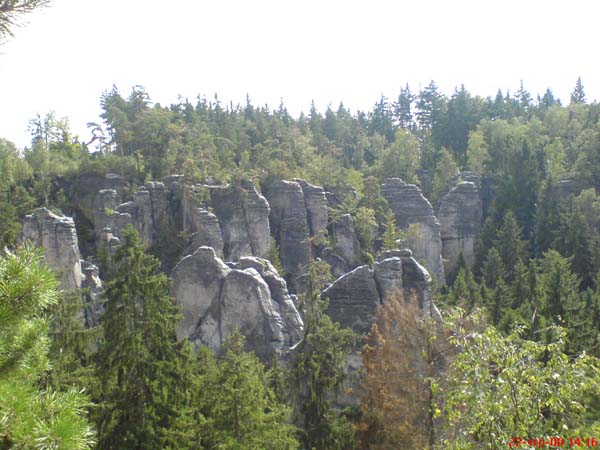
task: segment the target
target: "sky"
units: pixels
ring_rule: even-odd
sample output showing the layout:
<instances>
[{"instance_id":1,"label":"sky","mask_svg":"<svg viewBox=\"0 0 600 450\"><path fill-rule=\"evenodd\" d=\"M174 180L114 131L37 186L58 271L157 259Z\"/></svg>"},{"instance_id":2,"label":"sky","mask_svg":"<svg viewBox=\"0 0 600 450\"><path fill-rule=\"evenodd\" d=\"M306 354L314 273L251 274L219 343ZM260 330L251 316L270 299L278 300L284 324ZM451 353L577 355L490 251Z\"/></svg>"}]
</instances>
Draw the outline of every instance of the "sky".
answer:
<instances>
[{"instance_id":1,"label":"sky","mask_svg":"<svg viewBox=\"0 0 600 450\"><path fill-rule=\"evenodd\" d=\"M343 104L352 111L369 110L382 95L393 100L407 82L415 93L432 80L449 96L462 83L472 95L495 96L498 89L516 91L521 83L534 97L549 88L566 103L579 75L582 79L588 102L600 98L600 60L598 56L597 20L600 4L591 0L452 0L287 1L282 0L53 0L50 7L27 16L27 23L0 47L0 136L16 143L21 148L31 142L27 129L30 119L53 111L58 118L68 117L72 130L84 140L90 138L86 123L99 121L101 95L115 84L125 97L136 84L144 87L153 101L166 105L177 102L180 96L194 102L198 95L212 98L216 92L223 103L245 104L247 94L255 105L277 107L282 99L293 116L308 111L312 100L320 111Z\"/></svg>"}]
</instances>

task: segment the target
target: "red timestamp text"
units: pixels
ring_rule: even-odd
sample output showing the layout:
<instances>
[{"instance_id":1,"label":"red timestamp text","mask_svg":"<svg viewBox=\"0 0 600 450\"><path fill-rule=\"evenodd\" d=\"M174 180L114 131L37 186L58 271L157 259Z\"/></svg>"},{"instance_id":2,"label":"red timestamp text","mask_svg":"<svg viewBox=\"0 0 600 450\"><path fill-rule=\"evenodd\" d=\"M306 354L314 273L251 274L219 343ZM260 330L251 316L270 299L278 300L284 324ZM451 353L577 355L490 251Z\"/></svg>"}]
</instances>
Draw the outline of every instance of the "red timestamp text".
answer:
<instances>
[{"instance_id":1,"label":"red timestamp text","mask_svg":"<svg viewBox=\"0 0 600 450\"><path fill-rule=\"evenodd\" d=\"M566 438L560 437L532 438L512 437L508 443L508 446L512 448L520 447L527 448L542 448L546 447L550 448L569 447L598 447L599 445L598 439L594 437L570 437Z\"/></svg>"}]
</instances>

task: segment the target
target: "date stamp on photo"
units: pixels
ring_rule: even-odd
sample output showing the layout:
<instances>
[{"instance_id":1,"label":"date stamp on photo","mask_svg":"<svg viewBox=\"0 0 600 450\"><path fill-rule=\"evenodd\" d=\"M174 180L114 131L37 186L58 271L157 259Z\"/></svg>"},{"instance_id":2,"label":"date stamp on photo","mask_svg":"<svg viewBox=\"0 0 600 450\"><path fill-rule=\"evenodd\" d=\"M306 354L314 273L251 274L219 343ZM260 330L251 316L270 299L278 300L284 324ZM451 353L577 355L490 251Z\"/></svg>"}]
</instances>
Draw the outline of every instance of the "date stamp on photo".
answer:
<instances>
[{"instance_id":1,"label":"date stamp on photo","mask_svg":"<svg viewBox=\"0 0 600 450\"><path fill-rule=\"evenodd\" d=\"M542 448L546 447L550 448L573 447L598 447L599 445L597 438L593 437L570 437L566 438L560 437L532 438L516 437L512 437L508 443L508 447L514 448L518 447L527 448Z\"/></svg>"}]
</instances>

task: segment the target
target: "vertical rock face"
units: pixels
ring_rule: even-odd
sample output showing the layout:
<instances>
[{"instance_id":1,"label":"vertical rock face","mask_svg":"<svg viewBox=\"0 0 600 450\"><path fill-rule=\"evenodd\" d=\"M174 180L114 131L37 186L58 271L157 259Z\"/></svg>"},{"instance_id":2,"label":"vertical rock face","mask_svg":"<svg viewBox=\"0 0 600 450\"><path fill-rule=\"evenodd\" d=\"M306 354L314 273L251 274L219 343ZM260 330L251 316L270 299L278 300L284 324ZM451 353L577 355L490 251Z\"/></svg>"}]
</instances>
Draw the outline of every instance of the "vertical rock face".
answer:
<instances>
[{"instance_id":1,"label":"vertical rock face","mask_svg":"<svg viewBox=\"0 0 600 450\"><path fill-rule=\"evenodd\" d=\"M248 339L248 346L264 360L269 360L276 354L283 353L298 341L303 332L302 321L288 293L284 282L269 262L259 258L242 258L235 269L231 269L217 257L213 249L209 247L200 247L195 253L182 259L172 271L173 285L172 292L178 303L182 305L184 317L177 331L178 338L190 337L195 343L208 345L212 350L218 350L229 334L238 328Z\"/></svg>"},{"instance_id":2,"label":"vertical rock face","mask_svg":"<svg viewBox=\"0 0 600 450\"><path fill-rule=\"evenodd\" d=\"M355 229L353 217L349 214L345 214L340 217L338 222L333 225L333 233L335 241L335 252L343 258L350 267L355 267L360 257L360 246Z\"/></svg>"},{"instance_id":3,"label":"vertical rock face","mask_svg":"<svg viewBox=\"0 0 600 450\"><path fill-rule=\"evenodd\" d=\"M95 206L93 211L97 240L105 228L109 228L115 236L120 237L123 231L128 225L132 225L138 232L143 241L148 245L152 244L157 236L161 224L170 221L169 214L172 191L166 189L163 182L151 182L139 187L133 196L133 201L121 203L121 197L115 189L106 189L98 191L94 202Z\"/></svg>"},{"instance_id":4,"label":"vertical rock face","mask_svg":"<svg viewBox=\"0 0 600 450\"><path fill-rule=\"evenodd\" d=\"M257 271L264 281L267 283L272 299L278 304L280 313L284 324L284 340L288 347L290 347L300 340L303 336L304 325L301 317L288 291L286 282L278 273L272 264L267 260L254 257L242 257L239 262L239 267L243 270L251 268Z\"/></svg>"},{"instance_id":5,"label":"vertical rock face","mask_svg":"<svg viewBox=\"0 0 600 450\"><path fill-rule=\"evenodd\" d=\"M440 222L443 251L444 269L446 273L454 272L457 268L460 253L462 253L466 263L471 266L474 262L475 256L475 246L480 233L482 217L482 206L479 191L475 182L464 181L459 183L447 194L441 199L438 217Z\"/></svg>"},{"instance_id":6,"label":"vertical rock face","mask_svg":"<svg viewBox=\"0 0 600 450\"><path fill-rule=\"evenodd\" d=\"M185 254L193 253L198 247L203 246L212 247L215 251L216 255L221 258L223 257L223 241L218 219L214 214L203 208L197 207L192 209L189 229L192 233L190 237L190 244Z\"/></svg>"},{"instance_id":7,"label":"vertical rock face","mask_svg":"<svg viewBox=\"0 0 600 450\"><path fill-rule=\"evenodd\" d=\"M312 185L303 180L296 180L302 188L304 196L304 202L306 207L310 236L316 236L326 230L328 223L328 202L326 194L322 187Z\"/></svg>"},{"instance_id":8,"label":"vertical rock face","mask_svg":"<svg viewBox=\"0 0 600 450\"><path fill-rule=\"evenodd\" d=\"M303 267L309 263L310 256L309 229L304 193L299 183L291 181L276 181L270 186L267 195L271 209L271 216L272 231L279 248L280 259L285 272L290 275L290 280L293 287L297 288L295 282L302 274Z\"/></svg>"},{"instance_id":9,"label":"vertical rock face","mask_svg":"<svg viewBox=\"0 0 600 450\"><path fill-rule=\"evenodd\" d=\"M100 318L104 312L103 287L99 274L99 268L87 261L82 260L81 264L84 277L82 281L82 288L86 290L84 309L84 323L87 328L98 326L100 322Z\"/></svg>"},{"instance_id":10,"label":"vertical rock face","mask_svg":"<svg viewBox=\"0 0 600 450\"><path fill-rule=\"evenodd\" d=\"M424 260L427 267L434 275L440 284L445 284L442 262L442 248L440 224L434 214L431 204L422 194L417 186L405 183L400 178L390 178L385 181L381 189L382 195L387 201L396 218L397 226L402 229L406 229L412 224L419 224L419 235L411 243L415 258Z\"/></svg>"},{"instance_id":11,"label":"vertical rock face","mask_svg":"<svg viewBox=\"0 0 600 450\"><path fill-rule=\"evenodd\" d=\"M348 327L357 332L364 333L368 332L376 316L376 309L380 302L380 298L372 271L367 264L359 267L337 279L333 284L323 291L322 296L330 300L326 312L335 322L339 322L344 327Z\"/></svg>"},{"instance_id":12,"label":"vertical rock face","mask_svg":"<svg viewBox=\"0 0 600 450\"><path fill-rule=\"evenodd\" d=\"M330 299L326 312L333 320L360 333L367 333L375 321L377 306L399 292L406 297L416 295L422 310L432 313L435 309L431 302L430 288L431 282L431 276L412 256L409 250L386 252L371 270L368 265L361 266L339 278L322 292L322 297Z\"/></svg>"},{"instance_id":13,"label":"vertical rock face","mask_svg":"<svg viewBox=\"0 0 600 450\"><path fill-rule=\"evenodd\" d=\"M224 187L211 187L212 206L221 226L224 246L223 252L227 260L237 260L242 256L253 256L264 257L268 255L270 246L269 214L270 210L267 200L257 192L255 187L250 183L242 182L240 188L232 185Z\"/></svg>"},{"instance_id":14,"label":"vertical rock face","mask_svg":"<svg viewBox=\"0 0 600 450\"><path fill-rule=\"evenodd\" d=\"M211 305L218 305L224 280L230 269L217 257L212 248L208 247L200 247L196 252L183 258L172 271L173 282L172 293L177 301L183 308L183 318L177 330L177 336L180 340L185 337L194 336L197 327L201 320L206 314Z\"/></svg>"},{"instance_id":15,"label":"vertical rock face","mask_svg":"<svg viewBox=\"0 0 600 450\"><path fill-rule=\"evenodd\" d=\"M56 271L59 276L62 289L67 291L80 288L82 283L82 275L77 236L74 222L72 218L55 214L45 208L39 208L25 218L21 239L30 241L35 245L44 249L46 261L50 267Z\"/></svg>"}]
</instances>

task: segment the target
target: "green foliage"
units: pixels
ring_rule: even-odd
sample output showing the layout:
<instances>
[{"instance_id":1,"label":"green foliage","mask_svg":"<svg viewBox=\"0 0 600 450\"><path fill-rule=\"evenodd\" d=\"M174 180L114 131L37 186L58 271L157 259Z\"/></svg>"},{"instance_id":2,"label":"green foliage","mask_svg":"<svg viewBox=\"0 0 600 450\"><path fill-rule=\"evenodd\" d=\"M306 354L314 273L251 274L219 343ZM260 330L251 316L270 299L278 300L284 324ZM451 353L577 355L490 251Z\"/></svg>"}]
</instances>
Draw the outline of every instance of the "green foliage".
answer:
<instances>
[{"instance_id":1,"label":"green foliage","mask_svg":"<svg viewBox=\"0 0 600 450\"><path fill-rule=\"evenodd\" d=\"M324 270L314 263L309 268L309 287L304 306L305 335L303 339L293 350L290 371L290 385L293 390L294 417L304 432L300 437L305 448L316 448L326 450L340 450L352 448L354 438L350 423L343 413L333 405L335 397L341 392L346 375L344 370L346 359L357 340L353 332L347 329L342 329L338 323L334 324L325 312L326 304L320 297Z\"/></svg>"},{"instance_id":2,"label":"green foliage","mask_svg":"<svg viewBox=\"0 0 600 450\"><path fill-rule=\"evenodd\" d=\"M376 235L377 227L375 212L372 208L364 207L358 207L353 214L355 229L362 251L368 252L372 249L374 236Z\"/></svg>"},{"instance_id":3,"label":"green foliage","mask_svg":"<svg viewBox=\"0 0 600 450\"><path fill-rule=\"evenodd\" d=\"M415 172L418 167L419 157L419 149L418 142L415 136L406 130L397 130L395 134L395 139L391 146L385 150L380 160L379 175L382 179L389 177L400 177L406 182L416 184L417 180Z\"/></svg>"},{"instance_id":4,"label":"green foliage","mask_svg":"<svg viewBox=\"0 0 600 450\"><path fill-rule=\"evenodd\" d=\"M217 358L206 348L200 349L197 360L197 374L194 381L193 404L197 420L194 430L193 442L205 449L216 448L235 450L252 450L256 449L289 450L298 448L299 444L295 437L297 431L295 427L286 423L290 411L278 401L274 392L268 385L268 381L263 366L254 354L244 351L244 337L238 332L229 336L222 348L222 356Z\"/></svg>"},{"instance_id":5,"label":"green foliage","mask_svg":"<svg viewBox=\"0 0 600 450\"><path fill-rule=\"evenodd\" d=\"M446 191L453 177L455 177L459 173L458 167L451 153L443 147L439 154L434 174L433 185L433 200L437 201L442 193Z\"/></svg>"},{"instance_id":6,"label":"green foliage","mask_svg":"<svg viewBox=\"0 0 600 450\"><path fill-rule=\"evenodd\" d=\"M454 327L452 342L461 349L450 366L446 397L445 419L447 430L443 448L462 449L484 448L499 449L505 448L514 436L541 437L568 435L593 435L599 424L600 412L597 408L600 376L598 359L584 355L570 361L565 352L565 332L557 327L551 329L552 339L543 344L524 340L517 330L505 338L492 327L470 331Z\"/></svg>"},{"instance_id":7,"label":"green foliage","mask_svg":"<svg viewBox=\"0 0 600 450\"><path fill-rule=\"evenodd\" d=\"M179 448L186 443L180 442L181 434L179 428L181 416L186 409L188 379L186 379L185 362L175 338L175 328L180 318L179 309L169 295L169 281L165 275L157 272L159 261L147 254L135 231L130 226L122 235L123 240L113 260L113 277L106 287L106 310L102 318L104 337L98 353L98 376L101 382L102 394L98 424L99 434L99 448Z\"/></svg>"},{"instance_id":8,"label":"green foliage","mask_svg":"<svg viewBox=\"0 0 600 450\"><path fill-rule=\"evenodd\" d=\"M279 249L274 238L271 236L270 241L269 259L281 277L285 276L285 270L281 262L280 257Z\"/></svg>"},{"instance_id":9,"label":"green foliage","mask_svg":"<svg viewBox=\"0 0 600 450\"><path fill-rule=\"evenodd\" d=\"M49 334L51 339L49 353L52 369L47 375L46 384L58 390L67 390L70 388L85 387L86 393L97 396L99 387L94 365L92 349L99 336L99 330L95 327L86 328L80 317L84 307L83 294L76 292L62 293L60 300L50 308L50 325Z\"/></svg>"},{"instance_id":10,"label":"green foliage","mask_svg":"<svg viewBox=\"0 0 600 450\"><path fill-rule=\"evenodd\" d=\"M41 253L26 245L14 254L6 253L0 259L0 448L33 448L47 450L58 448L77 450L90 449L94 443L94 434L84 412L88 402L78 386L60 392L48 386L44 391L40 390L39 383L45 371L49 370L48 349L48 322L44 314L45 309L58 302L57 282L52 273L43 262Z\"/></svg>"},{"instance_id":11,"label":"green foliage","mask_svg":"<svg viewBox=\"0 0 600 450\"><path fill-rule=\"evenodd\" d=\"M395 215L394 215L393 211L389 210L385 213L385 231L382 237L382 250L390 250L394 249L398 247L396 240L398 239L398 231L396 227Z\"/></svg>"}]
</instances>

